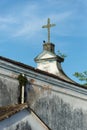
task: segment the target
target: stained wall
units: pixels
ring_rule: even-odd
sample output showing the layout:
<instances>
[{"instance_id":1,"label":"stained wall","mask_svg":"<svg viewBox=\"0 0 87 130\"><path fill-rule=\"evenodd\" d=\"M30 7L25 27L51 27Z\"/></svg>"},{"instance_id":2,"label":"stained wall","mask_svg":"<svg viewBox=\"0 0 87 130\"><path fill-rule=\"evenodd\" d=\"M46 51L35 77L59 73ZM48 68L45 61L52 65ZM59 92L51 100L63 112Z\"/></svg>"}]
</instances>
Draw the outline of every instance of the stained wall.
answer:
<instances>
[{"instance_id":1,"label":"stained wall","mask_svg":"<svg viewBox=\"0 0 87 130\"><path fill-rule=\"evenodd\" d=\"M17 78L20 73L22 73L26 75L28 80L28 83L26 87L27 95L27 102L29 105L45 123L53 130L87 130L87 90L83 88L79 85L70 83L63 80L58 79L48 75L40 72L36 70L25 68L21 66L13 65L15 64L0 61L0 106L2 106L10 104L14 104L18 103L19 91L19 84Z\"/></svg>"}]
</instances>

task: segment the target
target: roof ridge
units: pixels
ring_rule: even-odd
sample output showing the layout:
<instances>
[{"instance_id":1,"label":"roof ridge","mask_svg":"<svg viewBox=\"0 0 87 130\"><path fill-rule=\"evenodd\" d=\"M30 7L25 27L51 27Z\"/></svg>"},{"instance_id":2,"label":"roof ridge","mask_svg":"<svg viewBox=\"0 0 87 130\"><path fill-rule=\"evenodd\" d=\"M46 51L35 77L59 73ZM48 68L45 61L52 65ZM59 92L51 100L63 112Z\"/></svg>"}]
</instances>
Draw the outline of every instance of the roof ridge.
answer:
<instances>
[{"instance_id":1,"label":"roof ridge","mask_svg":"<svg viewBox=\"0 0 87 130\"><path fill-rule=\"evenodd\" d=\"M55 75L51 73L49 73L47 72L36 68L28 65L14 60L0 56L0 59L8 62L14 64L18 66L20 66L26 69L32 69L30 70L34 71L38 73L42 73L43 75L50 76L50 77L58 79L67 83L69 83L73 85L78 85L76 86L84 89L87 89L87 87L78 83L69 81L66 80L61 77Z\"/></svg>"}]
</instances>

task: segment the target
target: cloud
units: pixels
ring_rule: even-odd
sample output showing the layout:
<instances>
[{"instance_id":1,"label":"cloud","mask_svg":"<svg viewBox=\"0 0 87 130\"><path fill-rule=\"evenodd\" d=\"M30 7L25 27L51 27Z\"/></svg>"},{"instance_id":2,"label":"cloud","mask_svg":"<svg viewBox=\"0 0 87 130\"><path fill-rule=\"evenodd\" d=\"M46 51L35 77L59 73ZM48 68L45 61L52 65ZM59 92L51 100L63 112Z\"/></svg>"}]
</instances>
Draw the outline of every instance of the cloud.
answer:
<instances>
[{"instance_id":1,"label":"cloud","mask_svg":"<svg viewBox=\"0 0 87 130\"><path fill-rule=\"evenodd\" d=\"M17 23L16 19L12 16L3 16L5 17L0 17L0 31L3 32L9 32L11 30L12 26L13 26Z\"/></svg>"},{"instance_id":2,"label":"cloud","mask_svg":"<svg viewBox=\"0 0 87 130\"><path fill-rule=\"evenodd\" d=\"M16 21L14 18L10 17L0 17L0 24L3 23L7 23L5 24L10 23L15 23Z\"/></svg>"},{"instance_id":3,"label":"cloud","mask_svg":"<svg viewBox=\"0 0 87 130\"><path fill-rule=\"evenodd\" d=\"M80 19L80 17L78 15L78 9L76 5L75 7L75 2L73 5L73 0L70 1L68 0L65 3L64 0L58 0L50 1L50 4L49 1L50 0L44 0L43 2L39 1L40 2L24 2L24 4L22 3L20 8L20 4L16 5L17 3L10 9L8 14L6 13L5 12L4 16L0 17L0 30L2 30L8 33L10 37L21 37L26 36L31 37L37 35L38 32L39 32L41 36L41 34L39 31L41 31L41 26L45 24L46 24L48 16L50 18L51 18L52 23L54 23L56 24L55 33L59 35L65 36L66 35L78 35L75 33L81 34L78 28L80 27L77 25L80 25L81 21L78 22L78 18ZM49 3L49 7L48 4L48 2ZM83 22L84 24L84 21Z\"/></svg>"},{"instance_id":4,"label":"cloud","mask_svg":"<svg viewBox=\"0 0 87 130\"><path fill-rule=\"evenodd\" d=\"M23 21L23 22L18 29L16 29L15 33L14 31L13 37L19 37L27 35L31 36L30 37L35 34L38 33L38 32L41 28L42 24L41 23L41 19L37 18L32 18L32 20L26 19L28 20Z\"/></svg>"},{"instance_id":5,"label":"cloud","mask_svg":"<svg viewBox=\"0 0 87 130\"><path fill-rule=\"evenodd\" d=\"M48 13L45 17L42 18L42 17L38 15L34 15L33 13L33 16L31 12L31 16L29 13L29 15L25 12L24 14L28 15L27 16L27 18L25 18L21 23L21 18L20 18L19 22L20 20L21 24L20 23L20 28L17 29L13 35L14 36L16 37L21 36L28 34L31 36L31 35L35 34L39 31L41 30L42 25L47 24ZM67 11L67 12L60 13L58 14L51 14L48 16L52 19L50 20L56 23L58 22L59 23L62 21L67 19L67 17L68 19L71 14L72 16L72 12Z\"/></svg>"},{"instance_id":6,"label":"cloud","mask_svg":"<svg viewBox=\"0 0 87 130\"><path fill-rule=\"evenodd\" d=\"M6 12L1 18L0 16L0 30L6 32L8 32L9 35L13 37L17 37L25 35L30 34L30 35L37 30L38 31L40 25L40 21L38 17L37 16L38 8L36 4L25 4L20 6L22 7L20 9L18 5L17 7L14 6L12 11L9 11L8 15Z\"/></svg>"},{"instance_id":7,"label":"cloud","mask_svg":"<svg viewBox=\"0 0 87 130\"><path fill-rule=\"evenodd\" d=\"M50 15L49 17L56 22L60 22L58 23L65 21L71 17L73 12L71 11L63 11L65 12L55 13Z\"/></svg>"}]
</instances>

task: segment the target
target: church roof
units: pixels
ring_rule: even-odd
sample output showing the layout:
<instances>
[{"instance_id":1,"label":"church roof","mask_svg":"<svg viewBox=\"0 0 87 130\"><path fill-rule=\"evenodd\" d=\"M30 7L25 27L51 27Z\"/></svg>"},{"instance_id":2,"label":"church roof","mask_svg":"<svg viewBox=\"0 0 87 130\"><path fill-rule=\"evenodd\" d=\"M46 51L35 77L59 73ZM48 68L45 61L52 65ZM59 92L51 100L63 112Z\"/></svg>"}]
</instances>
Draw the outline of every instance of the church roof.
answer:
<instances>
[{"instance_id":1,"label":"church roof","mask_svg":"<svg viewBox=\"0 0 87 130\"><path fill-rule=\"evenodd\" d=\"M6 106L0 107L0 121L10 117L11 116L16 113L28 107L27 104L20 104L16 105Z\"/></svg>"},{"instance_id":2,"label":"church roof","mask_svg":"<svg viewBox=\"0 0 87 130\"><path fill-rule=\"evenodd\" d=\"M43 123L46 128L50 130L51 130L41 119L26 103L22 104L11 105L0 107L0 121L1 121L8 118L17 113L20 111L25 110L23 109L27 109L31 114L32 112L33 117L37 118L35 117L37 117L41 123Z\"/></svg>"},{"instance_id":3,"label":"church roof","mask_svg":"<svg viewBox=\"0 0 87 130\"><path fill-rule=\"evenodd\" d=\"M60 77L48 72L38 69L37 69L33 67L20 62L18 62L14 60L4 57L0 56L0 60L13 64L20 67L24 67L23 68L31 70L37 73L43 74L44 75L49 76L56 79L60 80L64 82L69 83L73 85L77 85L75 86L80 87L86 89L87 89L87 87L79 84L75 82L72 80L67 81L65 77L65 79ZM64 73L64 72L63 71L63 73Z\"/></svg>"}]
</instances>

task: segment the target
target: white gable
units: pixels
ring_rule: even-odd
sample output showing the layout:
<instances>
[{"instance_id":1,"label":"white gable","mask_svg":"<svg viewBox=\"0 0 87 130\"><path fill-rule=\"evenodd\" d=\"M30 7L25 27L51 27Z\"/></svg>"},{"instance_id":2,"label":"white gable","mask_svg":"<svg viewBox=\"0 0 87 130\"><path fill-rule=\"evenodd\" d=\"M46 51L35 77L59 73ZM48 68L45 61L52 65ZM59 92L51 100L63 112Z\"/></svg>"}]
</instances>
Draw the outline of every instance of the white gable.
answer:
<instances>
[{"instance_id":1,"label":"white gable","mask_svg":"<svg viewBox=\"0 0 87 130\"><path fill-rule=\"evenodd\" d=\"M45 59L50 58L56 57L56 55L52 53L47 51L44 51L38 55L35 59L44 59L47 58Z\"/></svg>"},{"instance_id":2,"label":"white gable","mask_svg":"<svg viewBox=\"0 0 87 130\"><path fill-rule=\"evenodd\" d=\"M48 54L49 53L45 54L41 57L41 59L50 58L54 57L54 55Z\"/></svg>"}]
</instances>

